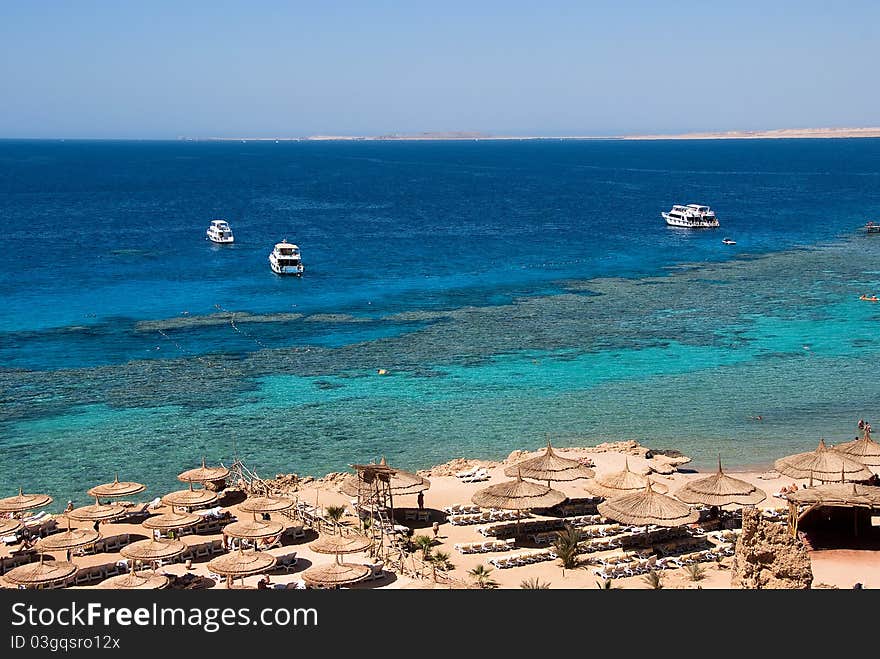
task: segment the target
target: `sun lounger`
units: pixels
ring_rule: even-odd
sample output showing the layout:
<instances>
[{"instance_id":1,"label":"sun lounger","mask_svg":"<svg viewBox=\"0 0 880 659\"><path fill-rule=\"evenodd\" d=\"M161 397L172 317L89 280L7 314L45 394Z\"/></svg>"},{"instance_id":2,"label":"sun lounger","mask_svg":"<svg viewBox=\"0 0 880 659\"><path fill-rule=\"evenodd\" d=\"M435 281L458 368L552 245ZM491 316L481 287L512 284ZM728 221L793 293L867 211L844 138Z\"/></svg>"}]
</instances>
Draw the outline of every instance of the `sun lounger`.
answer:
<instances>
[{"instance_id":1,"label":"sun lounger","mask_svg":"<svg viewBox=\"0 0 880 659\"><path fill-rule=\"evenodd\" d=\"M194 511L195 514L204 517L215 517L219 516L223 509L219 506L214 507L209 509L203 509Z\"/></svg>"},{"instance_id":2,"label":"sun lounger","mask_svg":"<svg viewBox=\"0 0 880 659\"><path fill-rule=\"evenodd\" d=\"M267 550L276 547L280 547L283 534L282 532L274 536L267 538L260 539L258 543L260 550Z\"/></svg>"},{"instance_id":3,"label":"sun lounger","mask_svg":"<svg viewBox=\"0 0 880 659\"><path fill-rule=\"evenodd\" d=\"M366 563L365 565L370 568L371 572L367 577L366 580L371 580L380 579L385 576L384 567L384 562L380 562L375 564Z\"/></svg>"},{"instance_id":4,"label":"sun lounger","mask_svg":"<svg viewBox=\"0 0 880 659\"><path fill-rule=\"evenodd\" d=\"M481 482L489 479L488 471L484 469L479 469L472 474L461 478L461 482Z\"/></svg>"},{"instance_id":5,"label":"sun lounger","mask_svg":"<svg viewBox=\"0 0 880 659\"><path fill-rule=\"evenodd\" d=\"M284 569L287 573L295 569L298 560L296 551L291 553L277 557L275 569Z\"/></svg>"}]
</instances>

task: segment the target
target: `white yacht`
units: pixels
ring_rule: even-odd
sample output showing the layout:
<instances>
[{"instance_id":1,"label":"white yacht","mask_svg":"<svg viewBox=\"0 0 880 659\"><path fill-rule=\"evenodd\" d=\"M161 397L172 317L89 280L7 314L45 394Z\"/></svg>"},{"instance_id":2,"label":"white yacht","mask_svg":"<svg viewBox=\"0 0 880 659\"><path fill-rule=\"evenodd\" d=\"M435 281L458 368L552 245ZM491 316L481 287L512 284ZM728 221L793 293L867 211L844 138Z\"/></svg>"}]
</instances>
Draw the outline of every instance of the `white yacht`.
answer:
<instances>
[{"instance_id":1,"label":"white yacht","mask_svg":"<svg viewBox=\"0 0 880 659\"><path fill-rule=\"evenodd\" d=\"M225 244L234 242L234 238L233 233L227 221L220 219L211 220L211 223L207 230L207 239L215 243Z\"/></svg>"},{"instance_id":2,"label":"white yacht","mask_svg":"<svg viewBox=\"0 0 880 659\"><path fill-rule=\"evenodd\" d=\"M674 205L671 211L660 213L669 226L684 228L715 228L720 226L719 222L714 213L709 206L694 204L686 205Z\"/></svg>"},{"instance_id":3,"label":"white yacht","mask_svg":"<svg viewBox=\"0 0 880 659\"><path fill-rule=\"evenodd\" d=\"M272 271L280 275L291 275L302 276L304 269L301 260L300 249L296 244L288 243L286 239L281 242L276 244L269 256L269 261Z\"/></svg>"}]
</instances>

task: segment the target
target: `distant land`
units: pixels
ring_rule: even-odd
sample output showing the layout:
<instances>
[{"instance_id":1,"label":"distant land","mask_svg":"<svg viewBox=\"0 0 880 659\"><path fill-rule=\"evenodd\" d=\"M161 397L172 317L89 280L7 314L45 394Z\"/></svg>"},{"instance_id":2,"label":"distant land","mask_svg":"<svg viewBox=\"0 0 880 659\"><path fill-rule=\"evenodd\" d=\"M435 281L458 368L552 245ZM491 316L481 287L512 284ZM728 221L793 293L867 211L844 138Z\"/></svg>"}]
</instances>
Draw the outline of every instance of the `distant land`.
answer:
<instances>
[{"instance_id":1,"label":"distant land","mask_svg":"<svg viewBox=\"0 0 880 659\"><path fill-rule=\"evenodd\" d=\"M674 134L657 134L606 136L508 136L462 131L440 132L426 132L414 134L393 134L370 136L319 135L300 137L220 137L198 138L182 137L178 139L189 141L385 141L470 140L581 140L677 140L734 139L782 139L833 138L880 138L880 127L865 127L843 128L787 128L764 130L743 130L720 132L701 132Z\"/></svg>"}]
</instances>

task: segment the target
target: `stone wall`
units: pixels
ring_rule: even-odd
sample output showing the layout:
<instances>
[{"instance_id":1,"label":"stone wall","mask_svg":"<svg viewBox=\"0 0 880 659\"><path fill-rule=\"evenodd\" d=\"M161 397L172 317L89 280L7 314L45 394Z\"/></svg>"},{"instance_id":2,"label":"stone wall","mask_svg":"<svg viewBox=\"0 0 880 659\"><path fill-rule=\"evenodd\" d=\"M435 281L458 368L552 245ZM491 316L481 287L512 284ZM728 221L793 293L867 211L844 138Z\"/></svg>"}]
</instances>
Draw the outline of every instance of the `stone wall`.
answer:
<instances>
[{"instance_id":1,"label":"stone wall","mask_svg":"<svg viewBox=\"0 0 880 659\"><path fill-rule=\"evenodd\" d=\"M792 537L786 525L771 522L765 519L759 509L747 508L743 510L742 533L737 543L732 566L731 587L747 589L810 589L813 577L809 555L805 546L800 540Z\"/></svg>"}]
</instances>

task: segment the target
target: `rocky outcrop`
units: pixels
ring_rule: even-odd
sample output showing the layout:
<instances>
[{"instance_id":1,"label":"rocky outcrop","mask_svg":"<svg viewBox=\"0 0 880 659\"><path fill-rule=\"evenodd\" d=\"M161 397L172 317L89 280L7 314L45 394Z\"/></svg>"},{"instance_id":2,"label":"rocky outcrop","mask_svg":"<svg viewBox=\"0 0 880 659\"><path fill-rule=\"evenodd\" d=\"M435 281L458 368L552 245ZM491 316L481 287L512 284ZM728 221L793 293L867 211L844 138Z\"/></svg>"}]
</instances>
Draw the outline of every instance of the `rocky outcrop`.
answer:
<instances>
[{"instance_id":1,"label":"rocky outcrop","mask_svg":"<svg viewBox=\"0 0 880 659\"><path fill-rule=\"evenodd\" d=\"M497 466L497 462L481 460L460 458L456 458L446 463L424 470L417 471L418 475L426 477L435 476L453 476L459 472L466 471L475 466L490 468Z\"/></svg>"},{"instance_id":2,"label":"rocky outcrop","mask_svg":"<svg viewBox=\"0 0 880 659\"><path fill-rule=\"evenodd\" d=\"M642 446L635 440L625 440L616 442L605 442L592 447L584 448L585 451L591 453L600 453L609 452L622 453L630 455L634 455L645 458L650 457L650 450L646 447Z\"/></svg>"},{"instance_id":3,"label":"rocky outcrop","mask_svg":"<svg viewBox=\"0 0 880 659\"><path fill-rule=\"evenodd\" d=\"M792 537L787 526L767 521L759 509L747 508L743 510L743 531L737 542L732 564L731 587L747 589L809 589L813 578L809 555L806 548L800 540Z\"/></svg>"}]
</instances>

